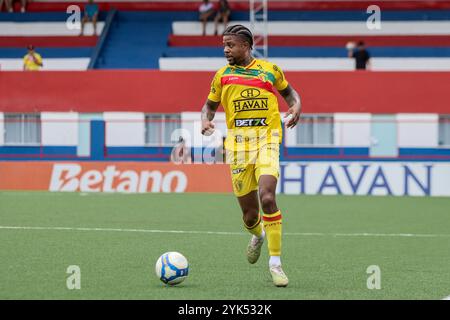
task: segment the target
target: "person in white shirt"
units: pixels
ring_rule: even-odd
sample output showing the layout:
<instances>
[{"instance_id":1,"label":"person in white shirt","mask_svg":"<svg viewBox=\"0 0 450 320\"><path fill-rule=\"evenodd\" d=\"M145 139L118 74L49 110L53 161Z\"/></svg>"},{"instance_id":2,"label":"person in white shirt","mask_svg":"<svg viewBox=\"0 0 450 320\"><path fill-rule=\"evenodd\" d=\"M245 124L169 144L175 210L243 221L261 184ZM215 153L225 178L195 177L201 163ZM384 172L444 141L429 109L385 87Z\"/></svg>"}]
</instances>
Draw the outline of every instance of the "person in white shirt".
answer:
<instances>
[{"instance_id":1,"label":"person in white shirt","mask_svg":"<svg viewBox=\"0 0 450 320\"><path fill-rule=\"evenodd\" d=\"M212 17L215 11L214 9L214 5L207 0L203 0L203 3L200 5L199 10L200 15L199 18L202 23L202 36L206 35L206 26L208 18Z\"/></svg>"}]
</instances>

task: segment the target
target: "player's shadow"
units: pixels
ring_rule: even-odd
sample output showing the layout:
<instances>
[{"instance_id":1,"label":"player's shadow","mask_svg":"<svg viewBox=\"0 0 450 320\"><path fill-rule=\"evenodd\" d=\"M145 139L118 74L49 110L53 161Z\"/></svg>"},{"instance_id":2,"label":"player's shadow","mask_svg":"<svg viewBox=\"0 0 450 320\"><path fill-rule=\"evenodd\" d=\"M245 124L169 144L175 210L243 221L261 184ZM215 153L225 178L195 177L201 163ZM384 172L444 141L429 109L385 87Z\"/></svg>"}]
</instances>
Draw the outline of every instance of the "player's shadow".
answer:
<instances>
[{"instance_id":1,"label":"player's shadow","mask_svg":"<svg viewBox=\"0 0 450 320\"><path fill-rule=\"evenodd\" d=\"M183 284L173 285L174 286L162 284L156 284L152 287L154 288L166 290L182 290L183 288L186 289L193 289L200 288L201 286L197 284L193 283L186 284L184 282Z\"/></svg>"}]
</instances>

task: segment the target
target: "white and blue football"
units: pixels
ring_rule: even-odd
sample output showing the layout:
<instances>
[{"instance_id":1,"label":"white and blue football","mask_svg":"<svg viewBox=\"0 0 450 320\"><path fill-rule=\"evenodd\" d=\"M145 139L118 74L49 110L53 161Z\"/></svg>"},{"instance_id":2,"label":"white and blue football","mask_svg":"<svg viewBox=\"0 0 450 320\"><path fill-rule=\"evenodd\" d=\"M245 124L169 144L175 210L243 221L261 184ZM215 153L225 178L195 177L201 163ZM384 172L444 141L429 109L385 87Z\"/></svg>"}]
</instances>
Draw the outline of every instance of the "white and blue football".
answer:
<instances>
[{"instance_id":1,"label":"white and blue football","mask_svg":"<svg viewBox=\"0 0 450 320\"><path fill-rule=\"evenodd\" d=\"M166 284L171 285L175 285L183 282L188 275L189 267L187 259L179 252L166 252L159 257L156 263L155 270L157 275L160 280Z\"/></svg>"}]
</instances>

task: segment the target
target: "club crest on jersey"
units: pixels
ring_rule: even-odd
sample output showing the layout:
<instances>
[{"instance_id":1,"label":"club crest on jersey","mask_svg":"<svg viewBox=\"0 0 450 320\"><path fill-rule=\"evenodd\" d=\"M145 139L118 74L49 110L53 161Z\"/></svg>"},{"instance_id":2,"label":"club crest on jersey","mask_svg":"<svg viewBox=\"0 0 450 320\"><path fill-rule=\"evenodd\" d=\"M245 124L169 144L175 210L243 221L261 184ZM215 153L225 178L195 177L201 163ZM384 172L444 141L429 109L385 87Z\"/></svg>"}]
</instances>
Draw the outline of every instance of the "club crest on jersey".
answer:
<instances>
[{"instance_id":1,"label":"club crest on jersey","mask_svg":"<svg viewBox=\"0 0 450 320\"><path fill-rule=\"evenodd\" d=\"M264 82L268 82L269 80L267 73L263 71L261 71L258 73L258 77L257 75L258 79L259 79Z\"/></svg>"},{"instance_id":2,"label":"club crest on jersey","mask_svg":"<svg viewBox=\"0 0 450 320\"><path fill-rule=\"evenodd\" d=\"M235 119L235 127L254 127L267 126L266 119L267 118L250 118L248 119Z\"/></svg>"}]
</instances>

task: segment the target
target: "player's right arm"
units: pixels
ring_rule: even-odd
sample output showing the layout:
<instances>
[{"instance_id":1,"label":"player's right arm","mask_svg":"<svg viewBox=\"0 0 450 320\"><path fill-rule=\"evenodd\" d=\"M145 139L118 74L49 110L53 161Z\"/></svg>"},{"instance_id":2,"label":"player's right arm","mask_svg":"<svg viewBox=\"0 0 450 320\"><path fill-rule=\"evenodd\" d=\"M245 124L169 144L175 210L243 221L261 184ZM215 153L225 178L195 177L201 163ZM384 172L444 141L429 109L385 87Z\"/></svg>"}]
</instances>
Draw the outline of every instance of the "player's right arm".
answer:
<instances>
[{"instance_id":1,"label":"player's right arm","mask_svg":"<svg viewBox=\"0 0 450 320\"><path fill-rule=\"evenodd\" d=\"M202 127L201 132L204 135L211 135L214 130L214 123L211 121L214 119L215 113L220 105L221 97L222 86L221 81L221 76L225 68L222 68L218 71L217 71L211 84L210 92L206 101L202 109L201 114Z\"/></svg>"},{"instance_id":2,"label":"player's right arm","mask_svg":"<svg viewBox=\"0 0 450 320\"><path fill-rule=\"evenodd\" d=\"M209 135L213 133L214 129L214 123L211 121L214 119L215 113L218 108L221 102L217 102L207 99L202 109L201 114L202 127L201 132L204 135Z\"/></svg>"}]
</instances>

